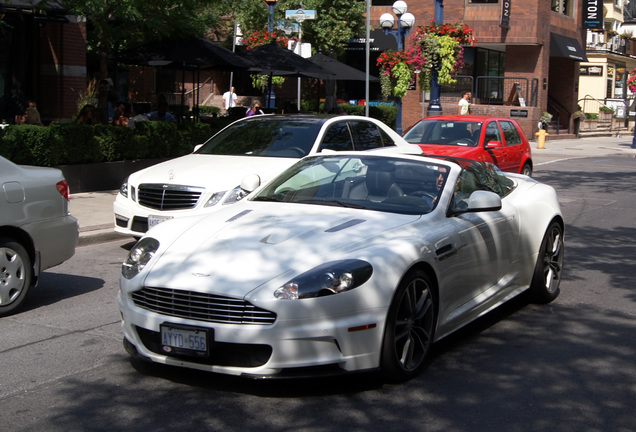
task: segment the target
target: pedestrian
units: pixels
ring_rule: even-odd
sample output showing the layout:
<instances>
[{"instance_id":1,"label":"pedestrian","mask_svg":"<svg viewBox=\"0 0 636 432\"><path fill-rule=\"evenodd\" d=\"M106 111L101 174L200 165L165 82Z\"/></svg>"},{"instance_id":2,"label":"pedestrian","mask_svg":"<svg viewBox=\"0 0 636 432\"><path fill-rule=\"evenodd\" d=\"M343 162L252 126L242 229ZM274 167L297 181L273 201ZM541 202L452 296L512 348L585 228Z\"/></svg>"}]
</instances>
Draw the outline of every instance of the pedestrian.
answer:
<instances>
[{"instance_id":1,"label":"pedestrian","mask_svg":"<svg viewBox=\"0 0 636 432\"><path fill-rule=\"evenodd\" d=\"M235 88L236 87L232 86L229 91L225 92L222 97L223 97L225 114L227 115L229 109L238 106L238 100L237 96L235 92Z\"/></svg>"},{"instance_id":2,"label":"pedestrian","mask_svg":"<svg viewBox=\"0 0 636 432\"><path fill-rule=\"evenodd\" d=\"M101 116L98 110L94 105L90 104L85 104L82 108L75 119L74 122L78 124L84 124L89 125L102 124L101 120Z\"/></svg>"},{"instance_id":3,"label":"pedestrian","mask_svg":"<svg viewBox=\"0 0 636 432\"><path fill-rule=\"evenodd\" d=\"M112 124L118 126L127 126L129 122L131 115L131 104L125 101L120 103L117 107L114 112L114 116Z\"/></svg>"},{"instance_id":4,"label":"pedestrian","mask_svg":"<svg viewBox=\"0 0 636 432\"><path fill-rule=\"evenodd\" d=\"M458 104L459 107L458 114L463 115L471 114L470 113L470 107L471 103L470 102L472 95L470 91L466 91L462 96Z\"/></svg>"},{"instance_id":5,"label":"pedestrian","mask_svg":"<svg viewBox=\"0 0 636 432\"><path fill-rule=\"evenodd\" d=\"M150 112L148 115L148 119L152 121L161 121L171 123L176 123L176 118L173 114L169 112L169 106L166 100L159 100L158 107L157 111Z\"/></svg>"},{"instance_id":6,"label":"pedestrian","mask_svg":"<svg viewBox=\"0 0 636 432\"><path fill-rule=\"evenodd\" d=\"M260 104L259 102L255 102L250 109L248 109L245 115L245 117L247 117L257 115L263 115L264 113L261 109Z\"/></svg>"}]
</instances>

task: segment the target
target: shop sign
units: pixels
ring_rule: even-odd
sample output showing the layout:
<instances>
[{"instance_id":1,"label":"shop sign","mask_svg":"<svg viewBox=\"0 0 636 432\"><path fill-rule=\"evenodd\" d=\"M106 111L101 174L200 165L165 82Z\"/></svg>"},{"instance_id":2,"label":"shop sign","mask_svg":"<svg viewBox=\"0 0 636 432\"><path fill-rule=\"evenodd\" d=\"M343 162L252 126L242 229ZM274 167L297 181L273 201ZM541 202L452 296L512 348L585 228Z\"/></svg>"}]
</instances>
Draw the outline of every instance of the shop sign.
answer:
<instances>
[{"instance_id":1,"label":"shop sign","mask_svg":"<svg viewBox=\"0 0 636 432\"><path fill-rule=\"evenodd\" d=\"M602 76L603 74L603 66L580 66L580 75L595 76Z\"/></svg>"},{"instance_id":2,"label":"shop sign","mask_svg":"<svg viewBox=\"0 0 636 432\"><path fill-rule=\"evenodd\" d=\"M511 1L513 0L502 0L502 3L500 21L499 26L503 28L508 29L510 28L509 23L510 19Z\"/></svg>"},{"instance_id":3,"label":"shop sign","mask_svg":"<svg viewBox=\"0 0 636 432\"><path fill-rule=\"evenodd\" d=\"M595 29L599 30L603 29L603 0L583 0L583 24L584 28L589 29Z\"/></svg>"}]
</instances>

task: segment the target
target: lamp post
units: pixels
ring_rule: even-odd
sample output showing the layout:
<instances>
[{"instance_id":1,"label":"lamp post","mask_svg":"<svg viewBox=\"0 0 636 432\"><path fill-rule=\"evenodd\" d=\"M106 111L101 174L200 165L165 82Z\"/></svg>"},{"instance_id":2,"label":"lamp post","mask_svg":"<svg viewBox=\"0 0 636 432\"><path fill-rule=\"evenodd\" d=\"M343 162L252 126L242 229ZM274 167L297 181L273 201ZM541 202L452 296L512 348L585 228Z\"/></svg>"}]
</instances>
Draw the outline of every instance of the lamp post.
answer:
<instances>
[{"instance_id":1,"label":"lamp post","mask_svg":"<svg viewBox=\"0 0 636 432\"><path fill-rule=\"evenodd\" d=\"M403 51L404 39L410 29L415 23L415 19L412 13L407 13L407 3L401 0L398 0L393 4L392 9L393 13L397 16L397 30L392 29L395 23L394 17L389 13L382 14L378 22L386 34L391 34L396 38L398 51ZM398 134L402 135L402 102L401 98L397 98L396 103L397 108L396 123L395 129Z\"/></svg>"},{"instance_id":2,"label":"lamp post","mask_svg":"<svg viewBox=\"0 0 636 432\"><path fill-rule=\"evenodd\" d=\"M440 114L442 110L440 99L440 86L437 80L438 78L438 72L436 68L431 71L430 99L427 111L427 115L433 115ZM434 16L435 24L438 25L443 22L443 0L434 0L435 2Z\"/></svg>"},{"instance_id":3,"label":"lamp post","mask_svg":"<svg viewBox=\"0 0 636 432\"><path fill-rule=\"evenodd\" d=\"M274 28L274 7L278 0L264 0L268 7L268 21L267 30L268 32L272 32Z\"/></svg>"}]
</instances>

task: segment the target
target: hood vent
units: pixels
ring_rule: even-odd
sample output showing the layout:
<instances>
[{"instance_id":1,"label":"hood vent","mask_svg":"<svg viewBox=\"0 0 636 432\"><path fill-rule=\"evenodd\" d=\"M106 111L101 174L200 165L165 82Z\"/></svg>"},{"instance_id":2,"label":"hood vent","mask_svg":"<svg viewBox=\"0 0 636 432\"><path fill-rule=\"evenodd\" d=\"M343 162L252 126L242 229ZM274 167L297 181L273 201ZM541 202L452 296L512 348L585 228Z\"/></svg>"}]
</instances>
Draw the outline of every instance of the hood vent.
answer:
<instances>
[{"instance_id":1,"label":"hood vent","mask_svg":"<svg viewBox=\"0 0 636 432\"><path fill-rule=\"evenodd\" d=\"M355 219L351 220L331 228L330 228L324 231L329 233L336 232L346 229L364 222L366 222L366 220L360 219Z\"/></svg>"}]
</instances>

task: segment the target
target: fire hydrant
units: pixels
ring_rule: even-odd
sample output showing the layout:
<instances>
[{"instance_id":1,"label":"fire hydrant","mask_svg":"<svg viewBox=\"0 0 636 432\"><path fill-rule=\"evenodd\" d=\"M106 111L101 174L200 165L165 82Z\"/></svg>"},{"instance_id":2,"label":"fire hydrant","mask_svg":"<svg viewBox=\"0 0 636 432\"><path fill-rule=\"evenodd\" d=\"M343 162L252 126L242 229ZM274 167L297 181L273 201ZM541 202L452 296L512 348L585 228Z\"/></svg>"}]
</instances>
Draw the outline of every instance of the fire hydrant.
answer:
<instances>
[{"instance_id":1,"label":"fire hydrant","mask_svg":"<svg viewBox=\"0 0 636 432\"><path fill-rule=\"evenodd\" d=\"M538 142L537 148L540 149L544 149L545 147L545 142L546 136L550 135L544 129L540 129L536 134L535 132L535 136L537 136L537 144Z\"/></svg>"}]
</instances>

